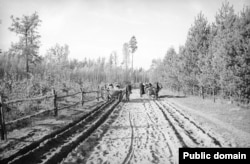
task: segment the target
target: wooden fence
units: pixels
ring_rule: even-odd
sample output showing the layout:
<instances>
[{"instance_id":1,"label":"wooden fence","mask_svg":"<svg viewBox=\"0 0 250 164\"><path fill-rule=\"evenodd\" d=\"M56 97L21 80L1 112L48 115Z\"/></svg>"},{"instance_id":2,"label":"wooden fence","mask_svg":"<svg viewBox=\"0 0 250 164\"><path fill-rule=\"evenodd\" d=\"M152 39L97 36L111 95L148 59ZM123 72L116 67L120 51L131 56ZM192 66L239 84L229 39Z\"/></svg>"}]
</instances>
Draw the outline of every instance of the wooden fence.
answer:
<instances>
[{"instance_id":1,"label":"wooden fence","mask_svg":"<svg viewBox=\"0 0 250 164\"><path fill-rule=\"evenodd\" d=\"M83 107L84 103L84 102L91 101L95 100L96 99L89 100L84 100L85 94L94 93L96 93L96 98L99 101L100 96L99 95L100 90L94 91L88 91L86 92L81 88L79 92L74 93L67 95L62 96L58 96L55 90L53 89L51 94L39 97L22 99L11 100L9 101L4 101L3 95L2 97L0 94L0 120L1 134L1 138L2 140L6 140L7 138L7 134L6 125L10 125L28 119L44 114L47 112L54 111L54 116L57 117L58 115L58 110L60 110L72 107L78 105L80 102ZM46 99L52 99L53 101L53 108L52 108L48 110L43 110L37 113L20 118L13 121L7 122L5 122L5 116L4 116L6 107L7 108L9 108L8 105L21 102L32 101L40 101ZM70 105L59 108L58 107L58 100L68 97L71 97L76 95L80 94L81 94L81 101L75 103Z\"/></svg>"}]
</instances>

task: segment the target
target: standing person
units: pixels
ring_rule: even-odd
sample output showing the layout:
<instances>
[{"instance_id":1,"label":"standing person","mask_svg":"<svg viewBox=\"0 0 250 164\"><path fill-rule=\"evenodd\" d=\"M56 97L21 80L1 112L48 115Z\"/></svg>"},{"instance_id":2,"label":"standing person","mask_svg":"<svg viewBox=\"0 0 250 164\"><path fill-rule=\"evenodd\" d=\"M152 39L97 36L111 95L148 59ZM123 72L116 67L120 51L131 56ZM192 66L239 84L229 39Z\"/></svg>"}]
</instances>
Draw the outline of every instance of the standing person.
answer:
<instances>
[{"instance_id":1,"label":"standing person","mask_svg":"<svg viewBox=\"0 0 250 164\"><path fill-rule=\"evenodd\" d=\"M158 82L155 83L156 93L155 94L157 100L158 98L158 94L159 92L162 88L161 84Z\"/></svg>"},{"instance_id":2,"label":"standing person","mask_svg":"<svg viewBox=\"0 0 250 164\"><path fill-rule=\"evenodd\" d=\"M131 99L129 98L131 93L132 93L132 88L131 84L128 83L126 86L126 91L125 89L126 97L126 101L129 101Z\"/></svg>"},{"instance_id":3,"label":"standing person","mask_svg":"<svg viewBox=\"0 0 250 164\"><path fill-rule=\"evenodd\" d=\"M111 97L110 94L110 87L108 86L106 86L106 100L109 101Z\"/></svg>"},{"instance_id":4,"label":"standing person","mask_svg":"<svg viewBox=\"0 0 250 164\"><path fill-rule=\"evenodd\" d=\"M145 94L144 86L142 82L139 84L140 92L140 96L141 98L143 94Z\"/></svg>"}]
</instances>

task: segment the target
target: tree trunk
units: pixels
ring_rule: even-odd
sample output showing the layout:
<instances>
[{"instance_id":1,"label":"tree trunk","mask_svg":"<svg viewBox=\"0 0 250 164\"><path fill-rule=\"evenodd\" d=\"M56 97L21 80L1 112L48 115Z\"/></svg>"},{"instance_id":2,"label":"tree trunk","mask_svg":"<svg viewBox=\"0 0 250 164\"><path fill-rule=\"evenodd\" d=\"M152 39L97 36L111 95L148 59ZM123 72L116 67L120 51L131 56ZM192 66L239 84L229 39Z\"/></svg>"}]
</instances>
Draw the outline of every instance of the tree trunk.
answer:
<instances>
[{"instance_id":1,"label":"tree trunk","mask_svg":"<svg viewBox=\"0 0 250 164\"><path fill-rule=\"evenodd\" d=\"M213 100L215 104L215 86L213 89Z\"/></svg>"},{"instance_id":2,"label":"tree trunk","mask_svg":"<svg viewBox=\"0 0 250 164\"><path fill-rule=\"evenodd\" d=\"M192 95L195 95L195 86L193 84L192 89Z\"/></svg>"},{"instance_id":3,"label":"tree trunk","mask_svg":"<svg viewBox=\"0 0 250 164\"><path fill-rule=\"evenodd\" d=\"M133 64L133 52L132 55L132 68L131 81L134 82L134 77Z\"/></svg>"},{"instance_id":4,"label":"tree trunk","mask_svg":"<svg viewBox=\"0 0 250 164\"><path fill-rule=\"evenodd\" d=\"M132 54L132 73L133 71L133 52Z\"/></svg>"},{"instance_id":5,"label":"tree trunk","mask_svg":"<svg viewBox=\"0 0 250 164\"><path fill-rule=\"evenodd\" d=\"M230 97L229 97L231 105L232 103L233 105L233 98L232 93L232 89L230 89L230 94L229 92L230 96L229 94Z\"/></svg>"},{"instance_id":6,"label":"tree trunk","mask_svg":"<svg viewBox=\"0 0 250 164\"><path fill-rule=\"evenodd\" d=\"M29 70L28 57L29 57L28 50L28 38L27 34L28 35L26 30L25 37L25 51L26 55L25 53L26 57L26 67L27 79L29 77L28 72L29 74Z\"/></svg>"},{"instance_id":7,"label":"tree trunk","mask_svg":"<svg viewBox=\"0 0 250 164\"><path fill-rule=\"evenodd\" d=\"M205 87L201 86L201 94L203 99L205 99L204 92L204 88Z\"/></svg>"}]
</instances>

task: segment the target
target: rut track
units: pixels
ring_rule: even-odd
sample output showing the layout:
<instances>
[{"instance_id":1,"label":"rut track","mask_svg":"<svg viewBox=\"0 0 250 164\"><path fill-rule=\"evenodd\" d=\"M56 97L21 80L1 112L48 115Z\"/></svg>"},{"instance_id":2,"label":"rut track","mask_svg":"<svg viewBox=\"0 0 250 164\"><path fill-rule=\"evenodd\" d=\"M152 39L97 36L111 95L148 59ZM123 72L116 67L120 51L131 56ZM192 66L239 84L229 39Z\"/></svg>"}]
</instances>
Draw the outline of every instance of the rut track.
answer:
<instances>
[{"instance_id":1,"label":"rut track","mask_svg":"<svg viewBox=\"0 0 250 164\"><path fill-rule=\"evenodd\" d=\"M205 130L199 125L194 121L188 117L179 109L173 105L167 102L163 102L166 103L162 105L166 108L167 108L166 105L171 109L172 113L174 112L177 115L192 124L192 126L193 126L198 129L201 134L202 132L202 135L205 135L209 137L214 144L215 146L222 147L227 146L229 145L224 145L223 141L220 141L206 130Z\"/></svg>"},{"instance_id":2,"label":"rut track","mask_svg":"<svg viewBox=\"0 0 250 164\"><path fill-rule=\"evenodd\" d=\"M174 141L169 138L171 138L169 134L168 138L166 135L158 125L157 127L156 118L153 118L151 117L156 115L156 112L152 107L150 103L147 104L149 104L148 108L145 104L145 102L143 102L143 105L149 119L153 125L154 129L155 128L154 130L158 131L162 137L165 142L166 146L166 147L164 148L168 150L168 154L167 152L166 155L168 159L168 163L174 164L175 163L174 160L174 152L176 148L176 145L173 144ZM149 113L150 111L151 113L151 114Z\"/></svg>"},{"instance_id":3,"label":"rut track","mask_svg":"<svg viewBox=\"0 0 250 164\"><path fill-rule=\"evenodd\" d=\"M26 163L24 164L33 163L60 163L67 155L69 153L78 145L83 141L101 125L111 113L115 107L119 102L118 100L113 100L100 105L93 110L82 117L76 121L69 124L63 128L48 135L26 147L21 150L15 154L7 158L0 161L0 163Z\"/></svg>"},{"instance_id":4,"label":"rut track","mask_svg":"<svg viewBox=\"0 0 250 164\"><path fill-rule=\"evenodd\" d=\"M122 164L126 164L130 163L131 160L133 156L134 152L134 147L133 149L134 145L133 147L134 143L134 129L135 123L134 125L133 121L131 117L131 115L129 112L129 117L130 127L132 132L131 135L131 141L127 156L126 157L122 163Z\"/></svg>"},{"instance_id":5,"label":"rut track","mask_svg":"<svg viewBox=\"0 0 250 164\"><path fill-rule=\"evenodd\" d=\"M154 101L157 106L161 111L166 120L167 121L174 132L176 137L177 137L183 148L184 147L188 147L182 136L182 134L177 130L176 126L173 121L171 121L170 117L164 112L164 108L163 108L158 104L160 103L157 103L154 99Z\"/></svg>"},{"instance_id":6,"label":"rut track","mask_svg":"<svg viewBox=\"0 0 250 164\"><path fill-rule=\"evenodd\" d=\"M211 134L205 130L197 124L191 119L178 109L172 105L164 101L164 103L160 101L154 100L154 102L158 107L161 111L164 116L168 121L173 129L177 137L182 144L183 147L195 147L200 146L205 147L203 146L216 147L220 147L225 146L224 142L217 139Z\"/></svg>"}]
</instances>

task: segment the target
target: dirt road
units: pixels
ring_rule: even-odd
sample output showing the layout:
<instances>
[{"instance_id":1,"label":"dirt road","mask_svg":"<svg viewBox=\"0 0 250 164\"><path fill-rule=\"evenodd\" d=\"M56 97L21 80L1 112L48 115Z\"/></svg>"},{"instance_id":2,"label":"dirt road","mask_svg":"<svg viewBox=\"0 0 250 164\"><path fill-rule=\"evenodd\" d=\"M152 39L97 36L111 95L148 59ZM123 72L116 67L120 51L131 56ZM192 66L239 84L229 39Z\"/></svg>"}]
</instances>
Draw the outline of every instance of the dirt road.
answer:
<instances>
[{"instance_id":1,"label":"dirt road","mask_svg":"<svg viewBox=\"0 0 250 164\"><path fill-rule=\"evenodd\" d=\"M125 164L130 163L146 164L147 163L178 163L178 148L183 147L231 147L235 145L229 141L223 139L217 132L217 134L207 127L202 126L200 123L194 120L182 110L167 101L167 99L162 99L158 100L148 99L147 96L140 98L138 91L133 91L130 102L122 104L120 108L116 109L114 116L109 119L99 130L93 134L93 138L82 143L64 159L63 163L115 163L113 164L121 163Z\"/></svg>"},{"instance_id":2,"label":"dirt road","mask_svg":"<svg viewBox=\"0 0 250 164\"><path fill-rule=\"evenodd\" d=\"M24 141L22 140L23 132L21 129L17 132L21 137L16 136L15 140L19 140L18 144L10 144L13 139L9 138L9 141L2 145L0 153L0 163L63 163L67 164L72 163L85 163L90 164L103 163L124 164L128 163L143 164L160 163L164 164L173 163L178 163L178 149L181 147L250 147L250 133L243 131L236 128L202 112L187 108L177 103L172 101L167 96L163 96L157 100L152 99L145 95L141 98L138 90L133 90L130 102L119 102L119 100L114 100L107 102L104 101L96 103L91 110L87 111L81 107L77 110L79 117L73 121L67 124L61 124L63 127L45 134L39 125L36 131L30 129L34 136L38 136L42 134L43 136L34 141L34 137L27 135ZM72 108L61 113L68 117L72 117ZM22 146L28 141L32 141L25 146ZM52 124L52 129L57 124ZM53 123L59 122L55 119ZM52 121L50 119L46 121L44 122ZM13 135L8 135L13 138Z\"/></svg>"}]
</instances>

